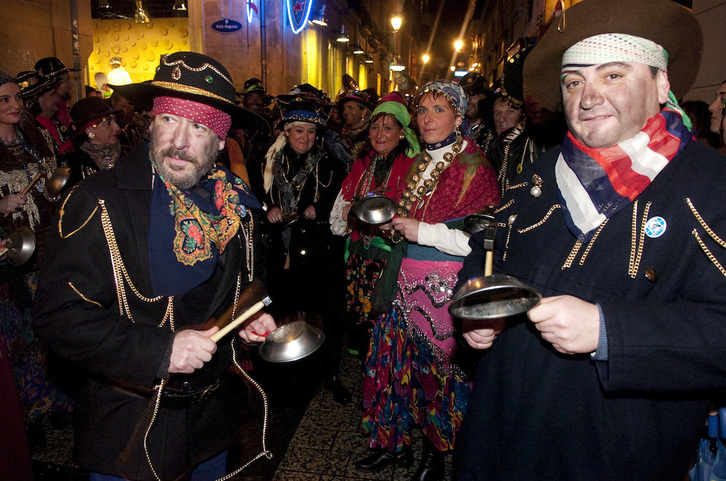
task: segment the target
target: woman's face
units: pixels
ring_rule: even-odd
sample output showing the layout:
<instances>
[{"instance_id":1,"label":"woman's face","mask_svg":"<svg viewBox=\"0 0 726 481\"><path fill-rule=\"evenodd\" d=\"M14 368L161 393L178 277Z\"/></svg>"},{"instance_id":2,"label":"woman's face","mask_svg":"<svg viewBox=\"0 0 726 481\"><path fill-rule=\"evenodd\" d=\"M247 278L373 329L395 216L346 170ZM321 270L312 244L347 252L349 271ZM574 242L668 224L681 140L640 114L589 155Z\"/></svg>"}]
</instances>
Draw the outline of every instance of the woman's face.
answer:
<instances>
[{"instance_id":1,"label":"woman's face","mask_svg":"<svg viewBox=\"0 0 726 481\"><path fill-rule=\"evenodd\" d=\"M115 116L110 115L99 120L91 126L86 129L86 133L89 134L90 142L97 145L112 145L117 143L120 130L119 126L115 120Z\"/></svg>"},{"instance_id":2,"label":"woman's face","mask_svg":"<svg viewBox=\"0 0 726 481\"><path fill-rule=\"evenodd\" d=\"M313 147L316 134L316 127L314 124L304 123L294 125L286 131L286 134L291 147L296 154L301 155L306 153Z\"/></svg>"},{"instance_id":3,"label":"woman's face","mask_svg":"<svg viewBox=\"0 0 726 481\"><path fill-rule=\"evenodd\" d=\"M461 124L462 118L457 116L454 110L444 95L439 95L436 97L431 93L426 93L419 103L417 119L417 124L424 142L431 144L435 144L444 140Z\"/></svg>"},{"instance_id":4,"label":"woman's face","mask_svg":"<svg viewBox=\"0 0 726 481\"><path fill-rule=\"evenodd\" d=\"M20 122L21 118L21 114L24 108L22 99L18 85L13 82L7 82L0 86L0 124L14 125Z\"/></svg>"},{"instance_id":5,"label":"woman's face","mask_svg":"<svg viewBox=\"0 0 726 481\"><path fill-rule=\"evenodd\" d=\"M369 131L369 135L372 147L376 153L382 156L388 155L391 151L397 147L400 142L400 138L403 133L403 129L394 118L392 115L384 114L370 124Z\"/></svg>"}]
</instances>

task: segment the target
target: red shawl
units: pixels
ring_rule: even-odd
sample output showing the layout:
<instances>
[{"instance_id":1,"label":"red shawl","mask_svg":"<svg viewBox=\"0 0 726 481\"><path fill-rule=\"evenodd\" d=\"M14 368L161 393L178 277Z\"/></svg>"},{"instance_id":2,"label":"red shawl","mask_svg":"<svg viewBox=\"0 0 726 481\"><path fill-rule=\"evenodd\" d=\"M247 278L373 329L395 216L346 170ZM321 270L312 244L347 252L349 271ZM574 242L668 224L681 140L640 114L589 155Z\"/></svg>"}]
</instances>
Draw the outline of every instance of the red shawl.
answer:
<instances>
[{"instance_id":1,"label":"red shawl","mask_svg":"<svg viewBox=\"0 0 726 481\"><path fill-rule=\"evenodd\" d=\"M435 190L428 200L420 209L412 208L410 216L422 221L432 224L440 223L448 220L460 218L485 208L489 205L497 205L501 199L495 173L489 161L473 140L467 138L467 147L457 155L449 166L441 173L440 178ZM420 153L409 170L407 180L416 173L418 161L424 153ZM406 182L401 182L398 187L395 200L399 200L406 186Z\"/></svg>"},{"instance_id":2,"label":"red shawl","mask_svg":"<svg viewBox=\"0 0 726 481\"><path fill-rule=\"evenodd\" d=\"M343 182L341 187L343 199L348 202L356 195L367 194L379 188L375 182L375 176L372 180L370 188L365 192L359 192L363 187L364 180L364 175L370 164L375 153L372 149L367 155L360 158L354 163L349 173ZM413 159L405 156L402 152L394 160L387 186L379 186L390 189L383 193L394 200L396 195L400 196L400 192L397 194L400 185L405 185L404 181L412 165Z\"/></svg>"}]
</instances>

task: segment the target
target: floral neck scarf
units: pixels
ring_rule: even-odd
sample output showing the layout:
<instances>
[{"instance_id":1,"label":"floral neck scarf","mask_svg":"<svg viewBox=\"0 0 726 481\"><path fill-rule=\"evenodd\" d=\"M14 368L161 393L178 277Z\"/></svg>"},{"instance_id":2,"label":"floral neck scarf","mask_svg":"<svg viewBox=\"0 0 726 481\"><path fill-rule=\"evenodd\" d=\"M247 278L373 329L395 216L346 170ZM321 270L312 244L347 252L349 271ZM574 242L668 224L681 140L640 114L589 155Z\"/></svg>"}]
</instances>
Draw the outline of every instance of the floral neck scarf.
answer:
<instances>
[{"instance_id":1,"label":"floral neck scarf","mask_svg":"<svg viewBox=\"0 0 726 481\"><path fill-rule=\"evenodd\" d=\"M154 174L149 233L149 246L150 266L154 295L174 295L184 293L202 284L211 277L218 263L218 258L236 235L247 212L247 208L262 208L245 183L224 167L215 167L191 190L182 190L171 184L163 178L151 159Z\"/></svg>"},{"instance_id":2,"label":"floral neck scarf","mask_svg":"<svg viewBox=\"0 0 726 481\"><path fill-rule=\"evenodd\" d=\"M693 137L680 112L666 106L660 113L648 120L647 124L636 136L611 147L597 149L589 148L574 138L569 132L562 145L561 153L555 165L555 174L564 210L565 221L570 231L581 241L588 242L601 223L629 205L636 197L642 193L675 156L683 150Z\"/></svg>"}]
</instances>

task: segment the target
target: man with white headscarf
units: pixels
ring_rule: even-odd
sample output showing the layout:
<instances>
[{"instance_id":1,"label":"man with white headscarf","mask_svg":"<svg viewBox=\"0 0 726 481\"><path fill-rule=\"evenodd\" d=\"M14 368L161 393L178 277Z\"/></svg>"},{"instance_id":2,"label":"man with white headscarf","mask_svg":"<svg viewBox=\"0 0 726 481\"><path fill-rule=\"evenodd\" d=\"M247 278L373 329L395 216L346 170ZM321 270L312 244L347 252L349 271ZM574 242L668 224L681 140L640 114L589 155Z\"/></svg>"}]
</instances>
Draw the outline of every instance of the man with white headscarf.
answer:
<instances>
[{"instance_id":1,"label":"man with white headscarf","mask_svg":"<svg viewBox=\"0 0 726 481\"><path fill-rule=\"evenodd\" d=\"M684 479L693 460L712 397L726 386L726 269L726 218L723 214L725 158L694 140L689 121L675 100L688 91L698 70L702 41L699 25L687 9L669 0L585 0L566 10L558 25L553 25L528 57L524 67L525 84L547 109L556 110L561 98L569 129L560 149L548 152L527 168L502 201L495 247L495 272L517 277L543 294L542 302L527 313L494 321L464 321L464 337L472 347L487 350L477 368L472 396L457 446L456 462L457 480L539 479L562 480ZM481 273L484 233L472 237L472 252L460 274L460 283Z\"/></svg>"}]
</instances>

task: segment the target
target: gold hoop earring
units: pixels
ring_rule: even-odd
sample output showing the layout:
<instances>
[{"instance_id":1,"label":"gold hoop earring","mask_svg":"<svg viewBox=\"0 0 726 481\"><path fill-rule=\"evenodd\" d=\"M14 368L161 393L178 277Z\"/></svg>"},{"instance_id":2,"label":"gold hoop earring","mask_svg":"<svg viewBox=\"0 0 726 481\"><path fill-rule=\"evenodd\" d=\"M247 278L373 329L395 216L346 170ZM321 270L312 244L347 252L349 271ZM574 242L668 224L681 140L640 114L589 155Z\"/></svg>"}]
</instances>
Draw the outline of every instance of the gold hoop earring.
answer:
<instances>
[{"instance_id":1,"label":"gold hoop earring","mask_svg":"<svg viewBox=\"0 0 726 481\"><path fill-rule=\"evenodd\" d=\"M405 139L405 135L404 134L400 134L399 138L400 140L404 140Z\"/></svg>"}]
</instances>

